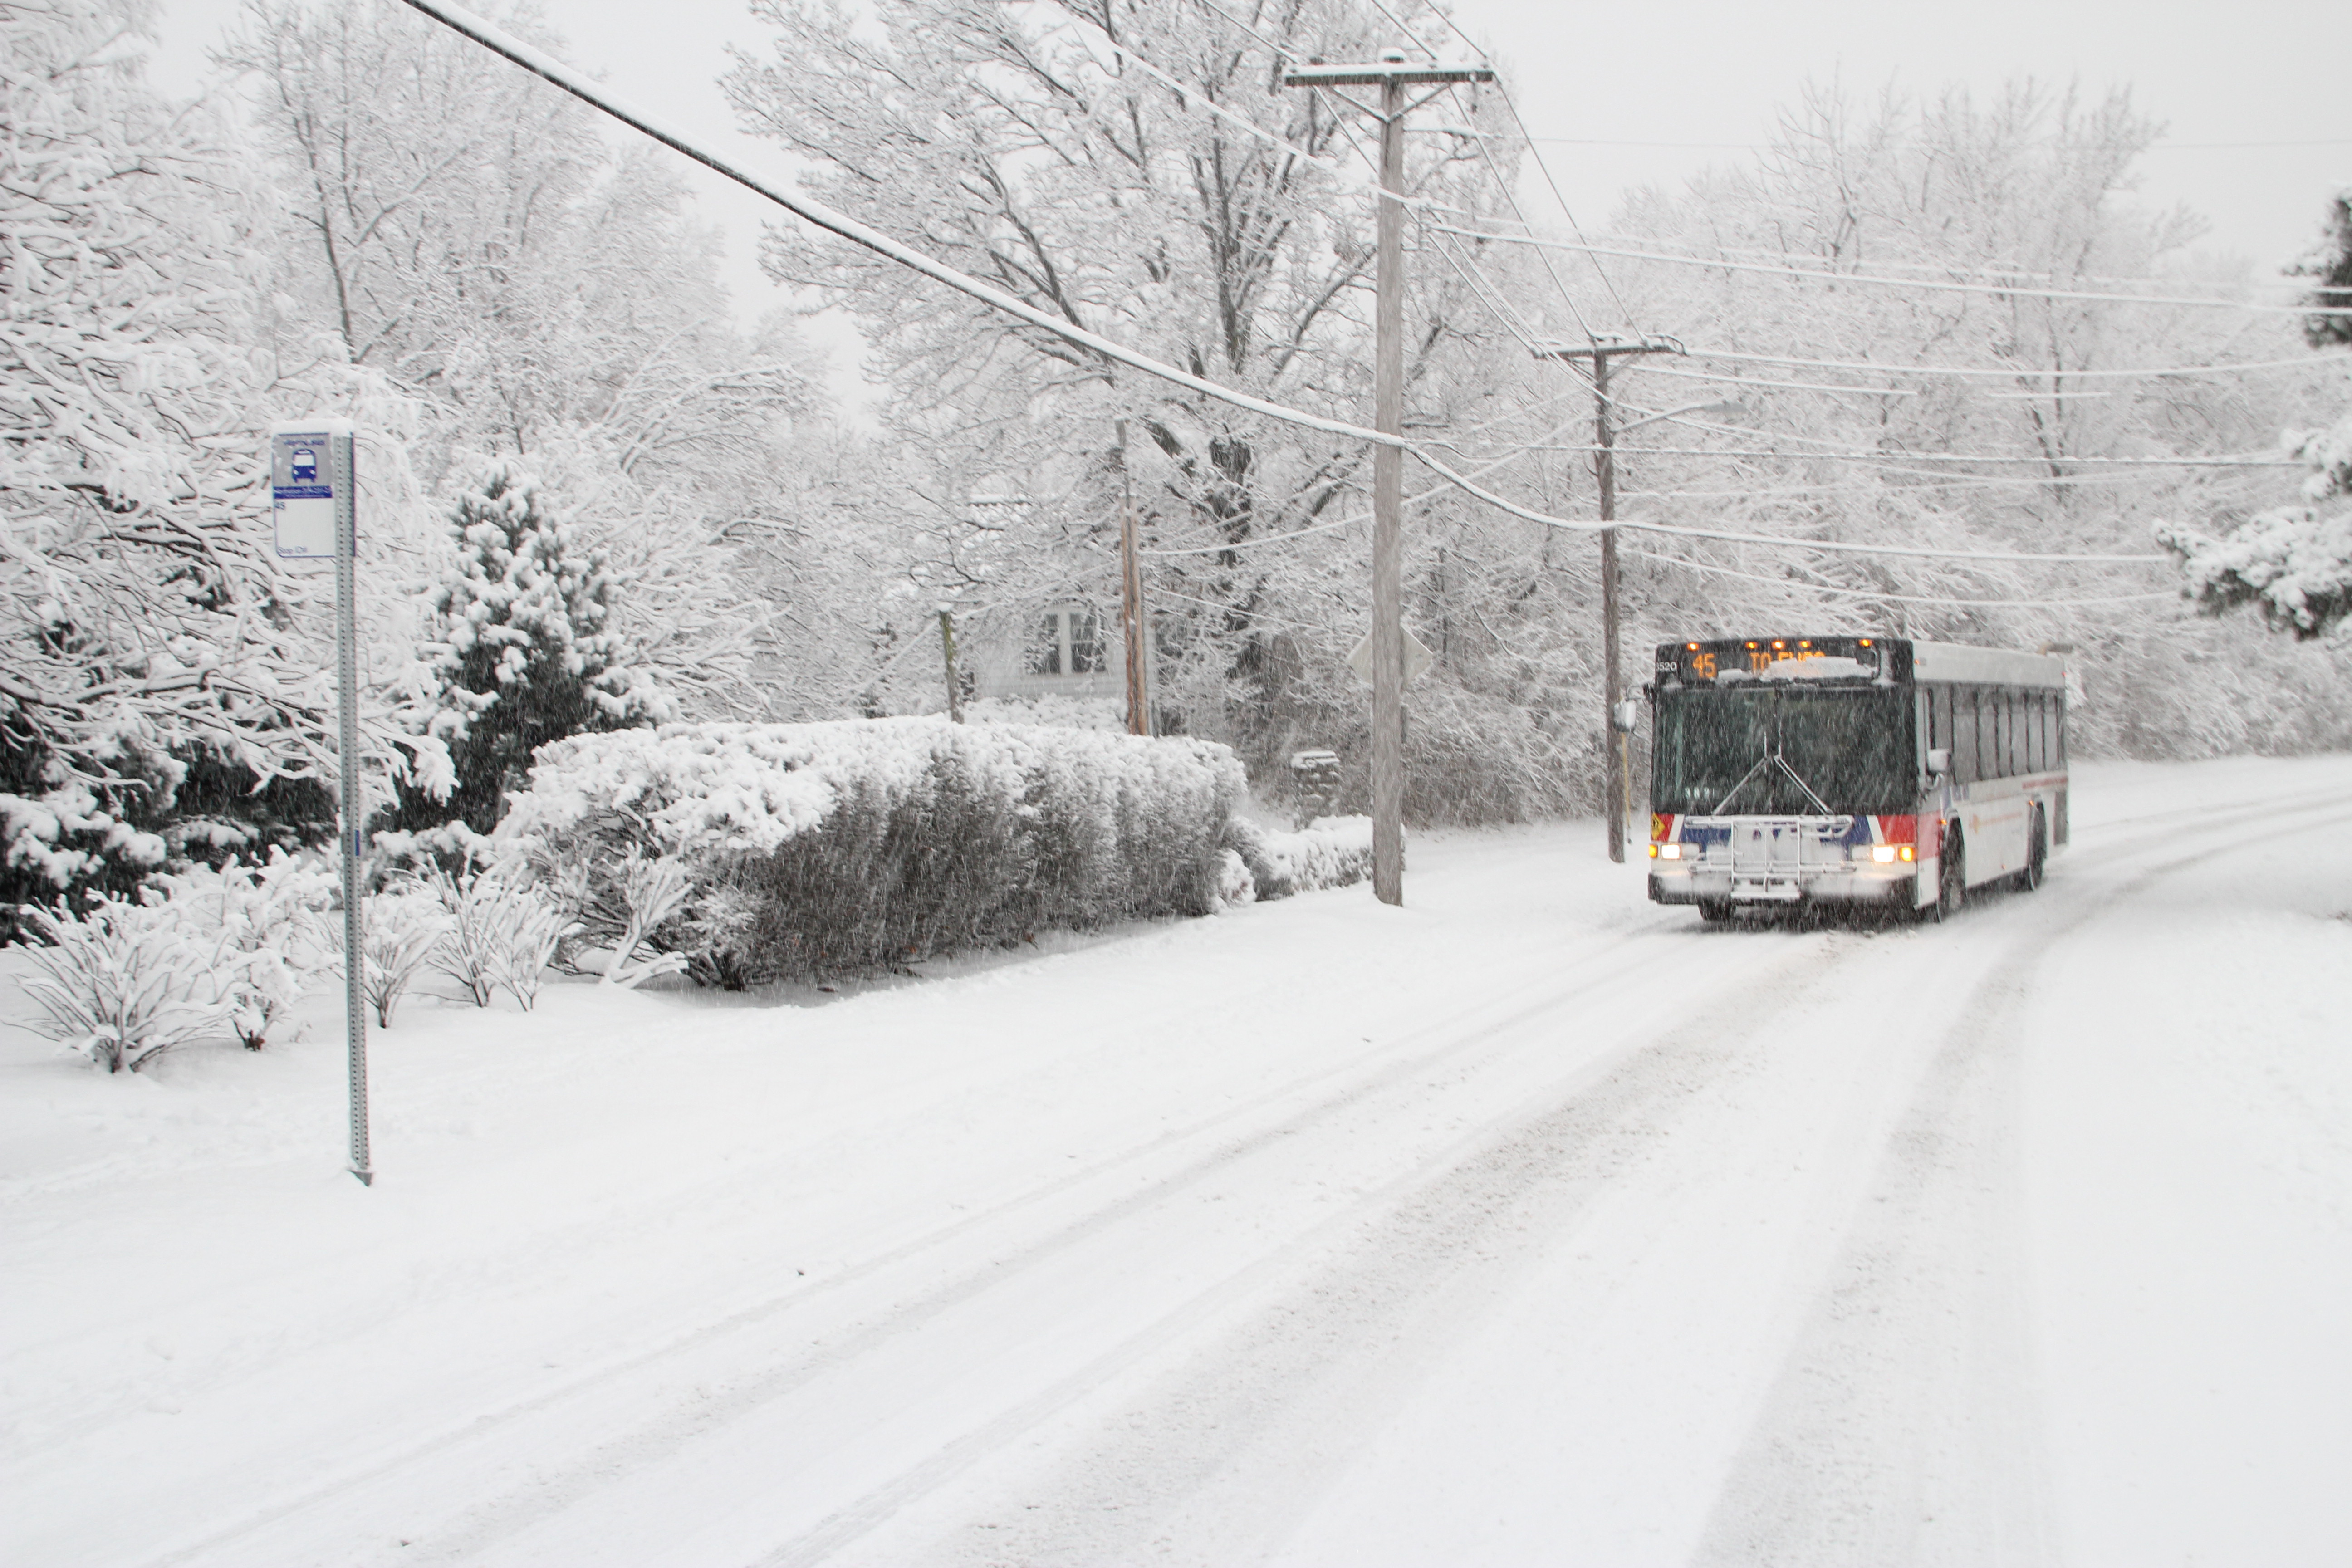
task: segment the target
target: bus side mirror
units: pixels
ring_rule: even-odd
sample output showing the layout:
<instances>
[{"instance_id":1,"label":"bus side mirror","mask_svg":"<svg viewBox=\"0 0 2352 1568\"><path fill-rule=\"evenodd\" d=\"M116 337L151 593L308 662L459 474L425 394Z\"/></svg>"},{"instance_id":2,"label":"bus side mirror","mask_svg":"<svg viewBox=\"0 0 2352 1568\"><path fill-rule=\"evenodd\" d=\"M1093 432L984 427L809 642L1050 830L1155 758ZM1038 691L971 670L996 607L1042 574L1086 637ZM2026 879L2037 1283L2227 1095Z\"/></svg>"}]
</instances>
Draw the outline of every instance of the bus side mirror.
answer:
<instances>
[{"instance_id":1,"label":"bus side mirror","mask_svg":"<svg viewBox=\"0 0 2352 1568\"><path fill-rule=\"evenodd\" d=\"M1614 728L1622 732L1629 734L1635 732L1638 727L1640 710L1640 703L1633 699L1616 703L1612 717Z\"/></svg>"},{"instance_id":2,"label":"bus side mirror","mask_svg":"<svg viewBox=\"0 0 2352 1568\"><path fill-rule=\"evenodd\" d=\"M1940 777L1949 774L1951 763L1951 755L1949 748L1937 747L1929 749L1927 754L1927 767L1930 777Z\"/></svg>"}]
</instances>

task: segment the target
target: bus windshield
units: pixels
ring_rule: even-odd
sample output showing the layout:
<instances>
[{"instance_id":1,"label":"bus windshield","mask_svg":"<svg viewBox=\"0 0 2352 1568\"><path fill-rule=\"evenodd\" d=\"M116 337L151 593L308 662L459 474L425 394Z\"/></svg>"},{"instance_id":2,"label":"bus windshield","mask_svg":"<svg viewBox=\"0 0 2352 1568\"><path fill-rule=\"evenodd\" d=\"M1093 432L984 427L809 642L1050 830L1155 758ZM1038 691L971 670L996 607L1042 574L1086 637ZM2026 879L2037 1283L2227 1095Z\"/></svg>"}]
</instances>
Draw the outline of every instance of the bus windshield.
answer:
<instances>
[{"instance_id":1,"label":"bus windshield","mask_svg":"<svg viewBox=\"0 0 2352 1568\"><path fill-rule=\"evenodd\" d=\"M1910 811L1916 786L1912 697L1907 689L1879 687L1814 689L1760 685L1727 689L1696 688L1662 694L1656 707L1653 809L1667 813L1784 816L1901 813ZM1788 767L1759 766L1776 748Z\"/></svg>"}]
</instances>

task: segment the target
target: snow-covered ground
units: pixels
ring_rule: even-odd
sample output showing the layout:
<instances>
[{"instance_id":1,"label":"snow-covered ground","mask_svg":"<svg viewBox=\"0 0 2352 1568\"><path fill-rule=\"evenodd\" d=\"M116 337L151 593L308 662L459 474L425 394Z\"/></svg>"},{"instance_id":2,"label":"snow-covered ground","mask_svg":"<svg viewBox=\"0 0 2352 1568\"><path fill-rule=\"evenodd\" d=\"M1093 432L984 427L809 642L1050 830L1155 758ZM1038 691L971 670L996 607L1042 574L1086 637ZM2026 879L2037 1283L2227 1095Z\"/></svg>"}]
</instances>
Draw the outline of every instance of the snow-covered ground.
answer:
<instances>
[{"instance_id":1,"label":"snow-covered ground","mask_svg":"<svg viewBox=\"0 0 2352 1568\"><path fill-rule=\"evenodd\" d=\"M2078 769L2074 837L2040 893L1990 896L1940 930L1712 930L1642 900L1640 867L1609 868L1592 824L1417 839L1401 912L1355 888L934 968L925 981L752 1000L553 984L533 1016L414 998L374 1046L376 1186L344 1175L339 997L315 998L310 1039L258 1054L204 1047L112 1080L18 1027L0 1032L1 1561L10 1564L1518 1563L2323 1563L2352 1559L2352 758Z\"/></svg>"}]
</instances>

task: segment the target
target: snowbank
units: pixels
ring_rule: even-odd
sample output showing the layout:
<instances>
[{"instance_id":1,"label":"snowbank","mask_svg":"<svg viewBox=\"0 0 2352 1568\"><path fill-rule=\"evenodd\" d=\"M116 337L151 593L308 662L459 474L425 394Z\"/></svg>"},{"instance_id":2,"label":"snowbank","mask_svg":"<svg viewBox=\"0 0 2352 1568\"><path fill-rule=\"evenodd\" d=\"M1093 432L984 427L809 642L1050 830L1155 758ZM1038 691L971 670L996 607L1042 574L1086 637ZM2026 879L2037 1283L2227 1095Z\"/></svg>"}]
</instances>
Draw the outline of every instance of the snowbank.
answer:
<instances>
[{"instance_id":1,"label":"snowbank","mask_svg":"<svg viewBox=\"0 0 2352 1568\"><path fill-rule=\"evenodd\" d=\"M1271 829L1238 816L1228 825L1227 840L1250 876L1256 900L1278 899L1300 892L1349 885L1369 878L1372 862L1372 823L1368 816L1318 818L1297 832Z\"/></svg>"}]
</instances>

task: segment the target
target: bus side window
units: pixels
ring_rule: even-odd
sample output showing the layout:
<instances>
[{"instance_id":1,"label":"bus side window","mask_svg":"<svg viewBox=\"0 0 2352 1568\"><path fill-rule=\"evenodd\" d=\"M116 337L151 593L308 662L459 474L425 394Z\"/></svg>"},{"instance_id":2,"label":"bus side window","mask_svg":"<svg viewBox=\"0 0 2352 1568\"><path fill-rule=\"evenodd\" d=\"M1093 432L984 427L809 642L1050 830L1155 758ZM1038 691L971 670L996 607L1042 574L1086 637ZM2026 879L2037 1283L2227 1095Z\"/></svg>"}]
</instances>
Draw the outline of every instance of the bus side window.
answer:
<instances>
[{"instance_id":1,"label":"bus side window","mask_svg":"<svg viewBox=\"0 0 2352 1568\"><path fill-rule=\"evenodd\" d=\"M1937 686L1928 689L1928 747L1948 749L1952 746L1952 722L1951 692L1948 687Z\"/></svg>"},{"instance_id":2,"label":"bus side window","mask_svg":"<svg viewBox=\"0 0 2352 1568\"><path fill-rule=\"evenodd\" d=\"M1986 771L1989 776L1997 778L2010 776L2011 692L1996 689L1986 693L1984 699L1990 716Z\"/></svg>"},{"instance_id":3,"label":"bus side window","mask_svg":"<svg viewBox=\"0 0 2352 1568\"><path fill-rule=\"evenodd\" d=\"M2066 717L2067 705L2063 695L2053 694L2051 704L2053 743L2053 751L2055 767L2063 772L2067 763Z\"/></svg>"},{"instance_id":4,"label":"bus side window","mask_svg":"<svg viewBox=\"0 0 2352 1568\"><path fill-rule=\"evenodd\" d=\"M1979 778L1988 780L2000 777L2003 770L1998 723L2000 694L1997 690L1979 689L1976 693L1978 769Z\"/></svg>"},{"instance_id":5,"label":"bus side window","mask_svg":"<svg viewBox=\"0 0 2352 1568\"><path fill-rule=\"evenodd\" d=\"M2025 697L2024 732L2026 751L2026 772L2036 773L2042 771L2046 762L2043 742L2042 717L2046 699L2042 693L2030 693Z\"/></svg>"},{"instance_id":6,"label":"bus side window","mask_svg":"<svg viewBox=\"0 0 2352 1568\"><path fill-rule=\"evenodd\" d=\"M1951 697L1953 714L1953 776L1956 784L1972 784L1979 779L1974 689L1959 688L1953 690Z\"/></svg>"},{"instance_id":7,"label":"bus side window","mask_svg":"<svg viewBox=\"0 0 2352 1568\"><path fill-rule=\"evenodd\" d=\"M2026 700L2023 691L2012 690L2004 693L2005 754L2008 760L2008 773L2013 776L2023 775L2028 770L2025 732Z\"/></svg>"}]
</instances>

